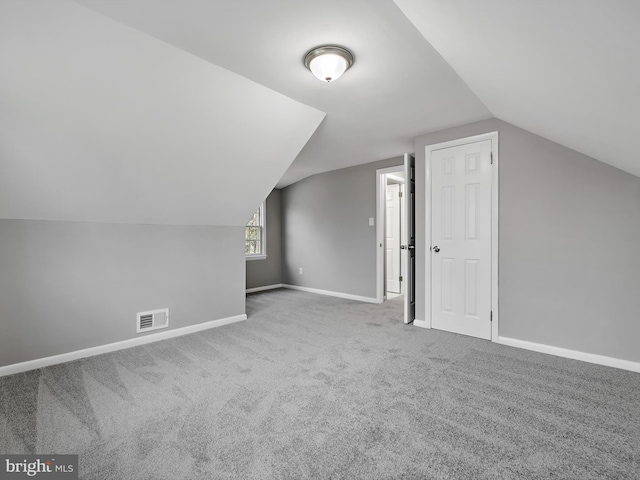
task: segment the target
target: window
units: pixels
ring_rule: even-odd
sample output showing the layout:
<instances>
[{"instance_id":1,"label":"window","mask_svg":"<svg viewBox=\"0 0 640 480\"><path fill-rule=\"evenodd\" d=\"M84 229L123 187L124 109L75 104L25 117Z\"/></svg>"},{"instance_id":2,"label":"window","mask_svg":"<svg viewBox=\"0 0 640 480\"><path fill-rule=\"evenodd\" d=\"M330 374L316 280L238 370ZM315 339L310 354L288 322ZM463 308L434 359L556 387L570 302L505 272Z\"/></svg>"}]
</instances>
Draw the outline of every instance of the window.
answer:
<instances>
[{"instance_id":1,"label":"window","mask_svg":"<svg viewBox=\"0 0 640 480\"><path fill-rule=\"evenodd\" d=\"M266 244L265 225L264 202L253 215L245 227L245 252L247 259L262 259L266 258Z\"/></svg>"}]
</instances>

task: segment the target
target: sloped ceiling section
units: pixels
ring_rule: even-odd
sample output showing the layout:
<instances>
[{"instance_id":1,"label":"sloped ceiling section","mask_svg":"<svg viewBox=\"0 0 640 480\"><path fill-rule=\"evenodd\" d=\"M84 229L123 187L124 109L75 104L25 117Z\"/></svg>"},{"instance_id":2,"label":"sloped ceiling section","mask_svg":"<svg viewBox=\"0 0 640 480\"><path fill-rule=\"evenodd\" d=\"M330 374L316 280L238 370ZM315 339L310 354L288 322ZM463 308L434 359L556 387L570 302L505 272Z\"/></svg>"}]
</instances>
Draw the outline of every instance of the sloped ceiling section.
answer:
<instances>
[{"instance_id":1,"label":"sloped ceiling section","mask_svg":"<svg viewBox=\"0 0 640 480\"><path fill-rule=\"evenodd\" d=\"M318 2L294 0L226 0L222 1L182 0L77 0L80 4L243 76L294 99L327 113L327 117L277 185L283 187L312 174L392 157L413 151L414 138L423 133L492 117L486 108L391 0L325 0ZM327 42L347 46L355 54L355 65L339 81L329 84L320 83L305 68L302 61L305 51Z\"/></svg>"},{"instance_id":2,"label":"sloped ceiling section","mask_svg":"<svg viewBox=\"0 0 640 480\"><path fill-rule=\"evenodd\" d=\"M494 116L636 175L640 176L640 156L635 141L640 129L640 12L640 2L627 0L569 0L555 1L471 0L394 0L403 12L476 94Z\"/></svg>"},{"instance_id":3,"label":"sloped ceiling section","mask_svg":"<svg viewBox=\"0 0 640 480\"><path fill-rule=\"evenodd\" d=\"M243 225L280 178L324 118L324 113L74 3L50 0L24 2L4 0L0 4L0 158L0 218L190 225Z\"/></svg>"}]
</instances>

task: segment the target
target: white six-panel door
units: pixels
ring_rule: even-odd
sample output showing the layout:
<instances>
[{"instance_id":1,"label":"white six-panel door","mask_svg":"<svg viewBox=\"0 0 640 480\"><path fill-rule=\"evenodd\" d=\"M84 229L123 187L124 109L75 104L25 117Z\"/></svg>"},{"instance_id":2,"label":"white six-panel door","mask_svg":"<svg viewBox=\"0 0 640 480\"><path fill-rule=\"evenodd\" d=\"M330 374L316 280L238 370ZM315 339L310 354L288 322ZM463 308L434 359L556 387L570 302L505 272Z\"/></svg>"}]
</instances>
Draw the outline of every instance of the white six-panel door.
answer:
<instances>
[{"instance_id":1,"label":"white six-panel door","mask_svg":"<svg viewBox=\"0 0 640 480\"><path fill-rule=\"evenodd\" d=\"M426 254L431 256L431 293L431 322L431 327L491 340L491 328L492 244L491 139L478 142L432 151L431 159L431 251Z\"/></svg>"}]
</instances>

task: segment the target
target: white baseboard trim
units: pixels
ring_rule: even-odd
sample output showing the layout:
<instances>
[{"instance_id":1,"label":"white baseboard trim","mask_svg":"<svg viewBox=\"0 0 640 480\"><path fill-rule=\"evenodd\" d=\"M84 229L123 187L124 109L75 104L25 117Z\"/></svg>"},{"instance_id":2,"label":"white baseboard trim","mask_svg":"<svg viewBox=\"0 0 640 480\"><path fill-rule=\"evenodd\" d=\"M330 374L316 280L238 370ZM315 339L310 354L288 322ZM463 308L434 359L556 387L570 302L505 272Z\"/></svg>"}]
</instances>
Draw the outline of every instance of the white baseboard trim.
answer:
<instances>
[{"instance_id":1,"label":"white baseboard trim","mask_svg":"<svg viewBox=\"0 0 640 480\"><path fill-rule=\"evenodd\" d=\"M199 324L147 335L122 341L52 356L28 361L0 367L0 377L76 360L88 357L125 349L181 336L192 333L246 320L247 318L246 314L242 314Z\"/></svg>"},{"instance_id":2,"label":"white baseboard trim","mask_svg":"<svg viewBox=\"0 0 640 480\"><path fill-rule=\"evenodd\" d=\"M413 325L418 327L430 329L431 328L428 322L424 320L414 319L413 324Z\"/></svg>"},{"instance_id":3,"label":"white baseboard trim","mask_svg":"<svg viewBox=\"0 0 640 480\"><path fill-rule=\"evenodd\" d=\"M285 284L281 287L285 288L324 295L342 298L364 302L369 303L374 303L379 304L377 298L371 297L367 297L361 296L338 292L329 291L311 288Z\"/></svg>"},{"instance_id":4,"label":"white baseboard trim","mask_svg":"<svg viewBox=\"0 0 640 480\"><path fill-rule=\"evenodd\" d=\"M601 355L588 353L542 344L522 340L498 336L497 343L510 346L548 354L582 361L631 371L640 373L640 363Z\"/></svg>"},{"instance_id":5,"label":"white baseboard trim","mask_svg":"<svg viewBox=\"0 0 640 480\"><path fill-rule=\"evenodd\" d=\"M281 288L283 288L283 284L274 284L272 285L265 286L259 287L257 287L246 289L246 293L252 293L269 290Z\"/></svg>"}]
</instances>

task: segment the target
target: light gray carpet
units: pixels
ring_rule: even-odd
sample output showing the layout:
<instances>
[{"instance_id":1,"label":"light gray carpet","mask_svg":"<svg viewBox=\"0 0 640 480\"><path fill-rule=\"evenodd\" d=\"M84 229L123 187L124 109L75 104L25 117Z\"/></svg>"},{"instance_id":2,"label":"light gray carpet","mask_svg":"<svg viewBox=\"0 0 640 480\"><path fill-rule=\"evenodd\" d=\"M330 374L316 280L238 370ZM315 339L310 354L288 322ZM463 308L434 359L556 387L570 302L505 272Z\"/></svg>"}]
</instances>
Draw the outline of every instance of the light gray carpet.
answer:
<instances>
[{"instance_id":1,"label":"light gray carpet","mask_svg":"<svg viewBox=\"0 0 640 480\"><path fill-rule=\"evenodd\" d=\"M250 320L187 336L0 379L0 453L79 453L81 479L217 479L326 478L581 479L640 479L640 374L505 347L476 339L403 325L401 298L376 305L286 290L249 295L247 305Z\"/></svg>"}]
</instances>

